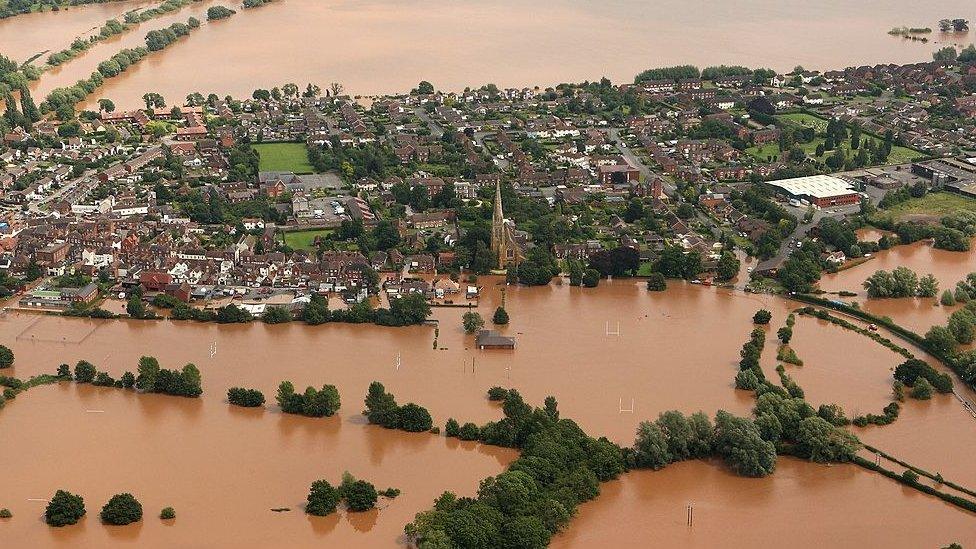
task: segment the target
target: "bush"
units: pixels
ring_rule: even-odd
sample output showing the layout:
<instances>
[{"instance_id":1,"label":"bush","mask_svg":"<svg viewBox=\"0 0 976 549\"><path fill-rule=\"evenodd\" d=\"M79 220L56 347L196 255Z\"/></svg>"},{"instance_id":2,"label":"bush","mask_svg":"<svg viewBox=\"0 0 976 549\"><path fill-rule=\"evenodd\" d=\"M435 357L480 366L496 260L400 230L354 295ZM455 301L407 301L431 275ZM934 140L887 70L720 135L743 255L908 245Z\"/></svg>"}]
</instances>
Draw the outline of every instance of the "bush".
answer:
<instances>
[{"instance_id":1,"label":"bush","mask_svg":"<svg viewBox=\"0 0 976 549\"><path fill-rule=\"evenodd\" d=\"M760 325L766 325L771 321L772 315L768 310L762 309L757 311L753 317L753 323Z\"/></svg>"},{"instance_id":2,"label":"bush","mask_svg":"<svg viewBox=\"0 0 976 549\"><path fill-rule=\"evenodd\" d=\"M495 386L488 389L488 399L491 401L504 401L508 394L508 390L501 387Z\"/></svg>"},{"instance_id":3,"label":"bush","mask_svg":"<svg viewBox=\"0 0 976 549\"><path fill-rule=\"evenodd\" d=\"M665 291L667 288L666 277L661 273L655 272L648 275L646 286L648 291Z\"/></svg>"},{"instance_id":4,"label":"bush","mask_svg":"<svg viewBox=\"0 0 976 549\"><path fill-rule=\"evenodd\" d=\"M374 508L378 495L374 485L366 481L361 480L357 480L347 487L345 487L344 494L349 510L356 512L362 512Z\"/></svg>"},{"instance_id":5,"label":"bush","mask_svg":"<svg viewBox=\"0 0 976 549\"><path fill-rule=\"evenodd\" d=\"M77 383L89 383L93 381L95 376L97 373L96 368L89 362L83 360L78 362L76 366L75 365L74 376Z\"/></svg>"},{"instance_id":6,"label":"bush","mask_svg":"<svg viewBox=\"0 0 976 549\"><path fill-rule=\"evenodd\" d=\"M455 419L449 418L446 423L445 428L445 436L450 437L459 437L460 428L459 424Z\"/></svg>"},{"instance_id":7,"label":"bush","mask_svg":"<svg viewBox=\"0 0 976 549\"><path fill-rule=\"evenodd\" d=\"M173 507L166 507L161 510L160 515L160 519L164 520L168 520L175 519L175 511Z\"/></svg>"},{"instance_id":8,"label":"bush","mask_svg":"<svg viewBox=\"0 0 976 549\"><path fill-rule=\"evenodd\" d=\"M0 519L12 518L12 514L10 510L6 508L2 508L1 510L0 508Z\"/></svg>"},{"instance_id":9,"label":"bush","mask_svg":"<svg viewBox=\"0 0 976 549\"><path fill-rule=\"evenodd\" d=\"M141 505L135 497L128 493L115 494L102 509L100 516L102 521L107 524L114 525L125 525L142 520L143 510Z\"/></svg>"},{"instance_id":10,"label":"bush","mask_svg":"<svg viewBox=\"0 0 976 549\"><path fill-rule=\"evenodd\" d=\"M265 397L261 391L254 389L248 389L235 387L228 390L228 400L230 404L245 407L257 407L262 406L265 402Z\"/></svg>"},{"instance_id":11,"label":"bush","mask_svg":"<svg viewBox=\"0 0 976 549\"><path fill-rule=\"evenodd\" d=\"M318 480L312 483L305 508L307 514L318 516L325 516L335 512L340 499L339 490L334 487L326 480Z\"/></svg>"},{"instance_id":12,"label":"bush","mask_svg":"<svg viewBox=\"0 0 976 549\"><path fill-rule=\"evenodd\" d=\"M0 369L5 368L12 366L14 359L14 355L12 351L7 347L3 345L0 345Z\"/></svg>"},{"instance_id":13,"label":"bush","mask_svg":"<svg viewBox=\"0 0 976 549\"><path fill-rule=\"evenodd\" d=\"M383 496L392 499L398 497L401 493L400 489L390 487L379 493Z\"/></svg>"},{"instance_id":14,"label":"bush","mask_svg":"<svg viewBox=\"0 0 976 549\"><path fill-rule=\"evenodd\" d=\"M63 490L58 490L54 496L47 505L45 513L45 520L48 525L58 527L75 524L86 514L83 498L79 496Z\"/></svg>"}]
</instances>

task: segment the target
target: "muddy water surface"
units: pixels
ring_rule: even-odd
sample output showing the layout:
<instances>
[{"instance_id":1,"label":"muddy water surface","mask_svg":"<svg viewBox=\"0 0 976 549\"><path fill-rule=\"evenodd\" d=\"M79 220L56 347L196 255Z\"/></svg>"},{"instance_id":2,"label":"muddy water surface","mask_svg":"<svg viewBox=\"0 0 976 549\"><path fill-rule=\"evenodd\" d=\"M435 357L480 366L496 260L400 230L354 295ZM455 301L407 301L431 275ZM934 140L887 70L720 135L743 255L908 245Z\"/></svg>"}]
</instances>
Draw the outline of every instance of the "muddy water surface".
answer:
<instances>
[{"instance_id":1,"label":"muddy water surface","mask_svg":"<svg viewBox=\"0 0 976 549\"><path fill-rule=\"evenodd\" d=\"M298 547L322 542L367 547L395 545L405 524L445 489L472 495L480 479L502 470L515 453L471 445L455 445L433 435L392 432L366 426L358 414L369 381L382 380L402 403L413 401L427 406L439 426L449 417L480 422L500 417L500 409L484 400L485 389L493 385L517 386L532 404L554 394L564 417L576 418L586 431L629 446L638 423L668 409L749 414L754 403L750 394L732 389L738 351L752 327L750 318L759 307L774 312L762 365L775 380L775 331L793 305L781 299L677 283L664 293L647 293L640 282L618 280L594 290L557 285L541 288L506 288L504 299L513 323L502 330L518 338L516 351L477 351L459 326L463 309L435 309L440 326L436 352L433 327L388 328L347 325L223 326L173 322L96 321L9 313L0 322L0 338L18 355L13 374L23 378L84 358L116 376L134 368L140 355L153 354L168 368L194 362L202 371L205 394L195 401L67 384L33 389L0 411L0 432L17 452L0 467L0 481L16 519L5 525L16 539L46 545L102 546L109 539L127 539L144 546L173 546L204 539L212 546L261 546L276 540ZM585 546L593 536L619 536L618 545L634 546L649 530L612 528L598 517L624 506L645 517L648 527L661 519L680 522L653 535L681 541L684 500L713 501L721 511L712 520L726 529L736 523L723 500L740 496L747 487L761 487L750 504L767 524L793 523L796 528L821 531L834 514L856 515L867 498L880 497L879 512L917 528L919 538L936 541L972 516L852 468L781 462L779 473L761 482L732 477L715 465L689 464L658 474L637 473L607 487L606 496L583 508L580 518L558 542ZM789 370L815 403L836 401L848 408L880 409L890 396L889 370L899 358L872 341L810 319L798 319L796 346L806 365ZM976 476L968 460L975 421L960 415L961 407L941 396L917 409L909 407L898 422L917 417L927 429L925 446L910 444L911 427L875 442L885 450L963 483ZM404 494L377 513L309 520L300 510L309 483L316 478L338 479L344 469ZM231 409L223 399L228 386L261 388L270 399L281 379L291 379L296 386L336 384L344 402L338 418L316 420L281 415L271 403L265 411ZM27 499L48 497L59 486L85 495L90 515L81 526L54 531L39 522L43 504ZM113 493L128 490L140 496L148 515L140 526L113 530L96 523L97 508ZM488 317L504 296L495 279L486 279L481 314ZM798 514L799 498L832 499L834 508L822 515ZM832 527L835 534L862 540L858 522L844 520ZM178 509L174 525L161 525L154 515L166 504ZM949 518L917 522L917 507L926 509L921 516ZM291 507L292 513L271 513L272 507ZM850 359L859 370L850 372L843 360ZM677 519L665 519L677 507Z\"/></svg>"},{"instance_id":2,"label":"muddy water surface","mask_svg":"<svg viewBox=\"0 0 976 549\"><path fill-rule=\"evenodd\" d=\"M205 27L186 40L159 53L107 84L103 93L122 107L136 107L145 91L156 91L173 100L195 91L248 97L255 88L268 88L288 82L344 83L348 92L361 94L407 92L424 78L442 89L459 90L492 82L500 86L553 85L560 82L590 80L606 76L615 81L629 81L644 68L679 64L769 66L786 72L798 65L819 70L862 64L927 61L943 41L969 42L969 36L935 36L928 45L889 36L887 30L902 25L936 27L939 17L976 18L972 4L958 0L942 2L937 15L925 4L906 0L855 2L827 0L814 7L798 0L738 0L734 1L620 0L599 3L569 0L541 3L502 1L279 0L260 9L243 11L225 22ZM0 35L0 51L11 48L21 34L43 33L60 24L59 14L43 15Z\"/></svg>"}]
</instances>

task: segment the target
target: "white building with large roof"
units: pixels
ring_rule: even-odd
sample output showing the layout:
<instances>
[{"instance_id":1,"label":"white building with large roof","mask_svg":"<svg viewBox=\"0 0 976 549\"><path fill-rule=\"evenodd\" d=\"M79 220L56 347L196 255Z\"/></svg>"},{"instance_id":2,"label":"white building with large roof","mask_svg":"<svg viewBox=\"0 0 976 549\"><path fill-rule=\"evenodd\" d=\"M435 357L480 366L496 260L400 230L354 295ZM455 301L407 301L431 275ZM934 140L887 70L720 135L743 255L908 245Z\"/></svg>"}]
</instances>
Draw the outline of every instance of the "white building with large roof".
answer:
<instances>
[{"instance_id":1,"label":"white building with large roof","mask_svg":"<svg viewBox=\"0 0 976 549\"><path fill-rule=\"evenodd\" d=\"M767 182L787 194L792 198L804 199L821 207L855 204L860 201L860 195L854 184L844 179L829 175L815 175Z\"/></svg>"}]
</instances>

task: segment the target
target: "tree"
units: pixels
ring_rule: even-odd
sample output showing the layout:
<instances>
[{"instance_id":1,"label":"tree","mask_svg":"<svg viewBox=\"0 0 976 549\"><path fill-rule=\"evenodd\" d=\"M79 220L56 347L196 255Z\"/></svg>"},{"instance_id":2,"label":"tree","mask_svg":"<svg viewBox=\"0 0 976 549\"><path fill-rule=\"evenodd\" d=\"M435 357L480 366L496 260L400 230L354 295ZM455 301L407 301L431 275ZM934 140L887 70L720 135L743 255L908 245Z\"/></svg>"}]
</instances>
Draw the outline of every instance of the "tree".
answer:
<instances>
[{"instance_id":1,"label":"tree","mask_svg":"<svg viewBox=\"0 0 976 549\"><path fill-rule=\"evenodd\" d=\"M375 381L370 384L365 401L367 418L369 423L380 425L386 428L392 429L396 428L400 425L399 408L393 395L386 392L382 383Z\"/></svg>"},{"instance_id":2,"label":"tree","mask_svg":"<svg viewBox=\"0 0 976 549\"><path fill-rule=\"evenodd\" d=\"M7 368L13 365L14 361L14 353L7 347L3 345L0 345L0 368Z\"/></svg>"},{"instance_id":3,"label":"tree","mask_svg":"<svg viewBox=\"0 0 976 549\"><path fill-rule=\"evenodd\" d=\"M737 276L740 266L740 262L732 252L724 251L721 256L718 263L716 273L719 280L726 281L733 279Z\"/></svg>"},{"instance_id":4,"label":"tree","mask_svg":"<svg viewBox=\"0 0 976 549\"><path fill-rule=\"evenodd\" d=\"M600 279L600 273L597 269L589 268L584 271L582 279L582 286L593 288L598 286Z\"/></svg>"},{"instance_id":5,"label":"tree","mask_svg":"<svg viewBox=\"0 0 976 549\"><path fill-rule=\"evenodd\" d=\"M912 398L920 400L927 400L931 398L933 391L932 385L924 378L919 378L915 383L912 389L911 394Z\"/></svg>"},{"instance_id":6,"label":"tree","mask_svg":"<svg viewBox=\"0 0 976 549\"><path fill-rule=\"evenodd\" d=\"M81 359L75 366L74 373L75 381L79 383L91 383L97 373L95 366L88 362Z\"/></svg>"},{"instance_id":7,"label":"tree","mask_svg":"<svg viewBox=\"0 0 976 549\"><path fill-rule=\"evenodd\" d=\"M715 450L737 474L753 477L761 477L772 473L775 469L776 457L775 446L771 442L763 440L758 429L753 421L746 418L735 417L727 412L721 410L717 413L715 421L714 438Z\"/></svg>"},{"instance_id":8,"label":"tree","mask_svg":"<svg viewBox=\"0 0 976 549\"><path fill-rule=\"evenodd\" d=\"M953 46L946 46L932 53L933 61L944 63L954 63L957 59L958 54L956 48Z\"/></svg>"},{"instance_id":9,"label":"tree","mask_svg":"<svg viewBox=\"0 0 976 549\"><path fill-rule=\"evenodd\" d=\"M313 482L310 488L305 509L307 514L318 516L326 516L336 511L337 506L340 500L340 495L338 490L325 480L318 480Z\"/></svg>"},{"instance_id":10,"label":"tree","mask_svg":"<svg viewBox=\"0 0 976 549\"><path fill-rule=\"evenodd\" d=\"M755 324L764 325L768 324L771 321L772 315L768 310L762 309L757 311L753 317L753 321Z\"/></svg>"},{"instance_id":11,"label":"tree","mask_svg":"<svg viewBox=\"0 0 976 549\"><path fill-rule=\"evenodd\" d=\"M947 289L942 293L940 300L941 305L946 306L952 306L956 304L956 302L951 291Z\"/></svg>"},{"instance_id":12,"label":"tree","mask_svg":"<svg viewBox=\"0 0 976 549\"><path fill-rule=\"evenodd\" d=\"M235 11L224 6L213 6L207 9L207 20L212 21L227 18L235 14Z\"/></svg>"},{"instance_id":13,"label":"tree","mask_svg":"<svg viewBox=\"0 0 976 549\"><path fill-rule=\"evenodd\" d=\"M261 391L254 389L248 389L237 387L233 387L228 390L228 402L231 404L244 407L258 407L263 405L265 401L265 397Z\"/></svg>"},{"instance_id":14,"label":"tree","mask_svg":"<svg viewBox=\"0 0 976 549\"><path fill-rule=\"evenodd\" d=\"M79 496L63 490L58 490L54 496L47 505L45 513L45 520L48 525L58 527L75 524L86 514L83 498Z\"/></svg>"},{"instance_id":15,"label":"tree","mask_svg":"<svg viewBox=\"0 0 976 549\"><path fill-rule=\"evenodd\" d=\"M121 493L113 496L103 507L100 514L100 518L104 523L112 525L126 525L131 523L141 521L143 514L143 508L139 501L130 493Z\"/></svg>"},{"instance_id":16,"label":"tree","mask_svg":"<svg viewBox=\"0 0 976 549\"><path fill-rule=\"evenodd\" d=\"M100 112L110 113L115 111L116 107L113 101L104 98L98 100L98 104Z\"/></svg>"},{"instance_id":17,"label":"tree","mask_svg":"<svg viewBox=\"0 0 976 549\"><path fill-rule=\"evenodd\" d=\"M932 274L927 274L919 280L917 296L929 298L934 297L938 294L939 287L938 286L938 281Z\"/></svg>"},{"instance_id":18,"label":"tree","mask_svg":"<svg viewBox=\"0 0 976 549\"><path fill-rule=\"evenodd\" d=\"M652 272L648 277L646 285L648 291L665 291L667 287L666 280L663 274L658 272Z\"/></svg>"},{"instance_id":19,"label":"tree","mask_svg":"<svg viewBox=\"0 0 976 549\"><path fill-rule=\"evenodd\" d=\"M634 444L635 462L637 466L655 469L660 469L672 462L672 456L669 451L667 441L664 434L658 425L649 421L644 421L639 424Z\"/></svg>"},{"instance_id":20,"label":"tree","mask_svg":"<svg viewBox=\"0 0 976 549\"><path fill-rule=\"evenodd\" d=\"M266 311L262 314L261 319L265 324L274 324L291 322L292 318L292 314L287 308L280 306L273 306L266 309Z\"/></svg>"},{"instance_id":21,"label":"tree","mask_svg":"<svg viewBox=\"0 0 976 549\"><path fill-rule=\"evenodd\" d=\"M506 325L509 323L510 319L508 314L504 307L498 306L495 311L492 318L492 322L497 325Z\"/></svg>"},{"instance_id":22,"label":"tree","mask_svg":"<svg viewBox=\"0 0 976 549\"><path fill-rule=\"evenodd\" d=\"M844 430L836 427L821 417L813 416L800 421L796 437L796 448L798 455L805 457L813 461L825 463L832 462L850 462L861 445L855 436Z\"/></svg>"},{"instance_id":23,"label":"tree","mask_svg":"<svg viewBox=\"0 0 976 549\"><path fill-rule=\"evenodd\" d=\"M176 515L173 507L166 507L161 510L160 515L160 519L164 520L168 520L175 519Z\"/></svg>"},{"instance_id":24,"label":"tree","mask_svg":"<svg viewBox=\"0 0 976 549\"><path fill-rule=\"evenodd\" d=\"M153 92L147 92L142 97L147 109L159 108L163 108L166 106L165 99L160 94Z\"/></svg>"},{"instance_id":25,"label":"tree","mask_svg":"<svg viewBox=\"0 0 976 549\"><path fill-rule=\"evenodd\" d=\"M432 427L432 419L428 411L424 408L411 402L399 408L398 412L399 424L400 428L409 432L420 432L429 431Z\"/></svg>"},{"instance_id":26,"label":"tree","mask_svg":"<svg viewBox=\"0 0 976 549\"><path fill-rule=\"evenodd\" d=\"M480 330L484 327L484 321L479 313L473 311L469 311L463 315L462 322L465 332L469 334L472 334Z\"/></svg>"},{"instance_id":27,"label":"tree","mask_svg":"<svg viewBox=\"0 0 976 549\"><path fill-rule=\"evenodd\" d=\"M362 480L357 480L344 489L344 496L350 511L359 512L366 511L374 507L378 497L377 492L373 484Z\"/></svg>"},{"instance_id":28,"label":"tree","mask_svg":"<svg viewBox=\"0 0 976 549\"><path fill-rule=\"evenodd\" d=\"M429 95L435 92L434 86L430 82L426 81L421 81L416 89L416 93L420 95Z\"/></svg>"},{"instance_id":29,"label":"tree","mask_svg":"<svg viewBox=\"0 0 976 549\"><path fill-rule=\"evenodd\" d=\"M156 381L159 375L160 369L159 363L156 358L149 356L144 356L140 358L137 370L138 374L135 387L139 390L145 392L150 392L154 391Z\"/></svg>"},{"instance_id":30,"label":"tree","mask_svg":"<svg viewBox=\"0 0 976 549\"><path fill-rule=\"evenodd\" d=\"M140 319L144 318L146 315L146 309L139 294L133 294L129 299L127 303L126 310L128 315L133 318Z\"/></svg>"}]
</instances>

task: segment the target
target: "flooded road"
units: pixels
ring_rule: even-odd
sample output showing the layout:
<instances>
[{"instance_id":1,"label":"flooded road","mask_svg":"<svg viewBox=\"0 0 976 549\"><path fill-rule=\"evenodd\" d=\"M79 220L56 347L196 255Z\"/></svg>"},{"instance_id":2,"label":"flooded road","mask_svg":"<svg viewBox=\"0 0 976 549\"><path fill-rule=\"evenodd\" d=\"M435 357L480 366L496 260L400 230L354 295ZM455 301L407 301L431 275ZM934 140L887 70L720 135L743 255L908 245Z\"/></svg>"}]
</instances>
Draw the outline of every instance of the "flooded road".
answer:
<instances>
[{"instance_id":1,"label":"flooded road","mask_svg":"<svg viewBox=\"0 0 976 549\"><path fill-rule=\"evenodd\" d=\"M146 91L156 91L173 101L195 91L248 97L254 89L278 86L288 82L326 84L338 80L353 94L403 93L427 79L440 89L458 91L492 82L501 87L551 85L568 81L596 80L605 75L616 82L630 81L641 69L678 64L767 66L786 72L800 64L808 69L837 69L850 65L926 61L942 42L971 42L970 36L935 36L928 45L889 36L886 31L897 26L936 26L940 17L976 18L972 4L961 0L942 2L936 14L926 4L906 0L855 2L828 0L813 7L797 0L738 0L729 2L661 0L618 0L596 3L573 0L557 0L543 4L500 0L488 3L472 1L308 0L279 0L261 9L243 11L225 22L200 29L181 43L156 54L107 84L102 94L124 108L136 107ZM30 47L18 45L22 35L49 34L49 29L63 25L60 14L41 14L31 19L17 19L0 32L0 51L15 50L23 57L49 47L37 36ZM63 33L95 24L88 23L48 35L63 48ZM46 89L75 83L56 76Z\"/></svg>"},{"instance_id":2,"label":"flooded road","mask_svg":"<svg viewBox=\"0 0 976 549\"><path fill-rule=\"evenodd\" d=\"M775 332L794 305L782 299L672 282L667 293L647 293L640 281L617 280L593 290L557 285L539 288L506 287L504 299L513 323L503 331L519 338L516 351L476 351L461 329L461 308L434 309L441 325L436 352L433 327L386 328L358 325L265 325L223 326L173 322L83 320L9 313L0 322L0 337L17 355L12 374L25 378L85 358L117 377L145 354L157 356L165 368L194 362L202 372L205 395L198 401L68 384L31 389L0 411L0 429L7 447L32 450L12 453L0 470L5 502L16 517L4 526L14 538L45 546L101 546L108 540L127 540L149 547L180 545L203 539L218 547L262 546L276 541L300 548L324 541L352 547L394 546L407 522L444 489L471 496L482 478L502 471L515 452L456 443L428 434L410 434L369 427L358 414L369 382L380 379L402 404L411 401L427 406L439 426L449 417L482 423L502 413L484 398L488 386L516 386L533 405L552 393L564 417L575 418L587 432L630 446L637 424L666 410L751 413L752 395L732 389L738 351L751 329L751 316L761 307L774 313L762 366L775 380ZM856 516L872 500L886 521L912 525L912 534L893 546L915 547L912 536L941 544L943 534L972 532L973 516L853 467L828 468L781 459L778 473L760 481L736 478L712 464L681 464L658 474L635 473L605 487L606 496L582 507L580 517L555 544L584 547L603 536L627 547L651 534L705 548L743 512L774 530L784 524L810 532L839 516ZM805 365L788 369L815 405L835 401L849 411L878 412L890 398L890 370L901 358L869 339L813 319L799 318L794 344ZM857 433L884 450L963 484L976 485L976 470L967 458L976 450L975 423L947 396L909 405L894 426L861 430ZM378 513L310 520L300 508L312 479L337 479L345 469L380 487L395 486L404 493ZM277 383L285 378L300 386L335 383L344 403L338 418L312 419L281 415L272 403L265 411L230 408L223 399L228 386L260 388L272 402ZM41 523L42 505L26 499L49 497L59 486L84 495L90 513L81 526L56 531ZM140 525L115 530L98 525L96 511L113 492L131 491L143 501L147 515ZM684 501L698 501L712 525L690 540L684 539ZM503 298L498 279L483 279L485 295L479 311L487 318ZM642 528L607 530L604 513L640 513ZM831 522L834 535L863 540L865 522ZM154 517L170 504L179 516L173 525L164 525ZM749 513L723 503L746 492ZM813 535L797 546L823 545ZM291 513L271 513L274 507L291 507Z\"/></svg>"}]
</instances>

